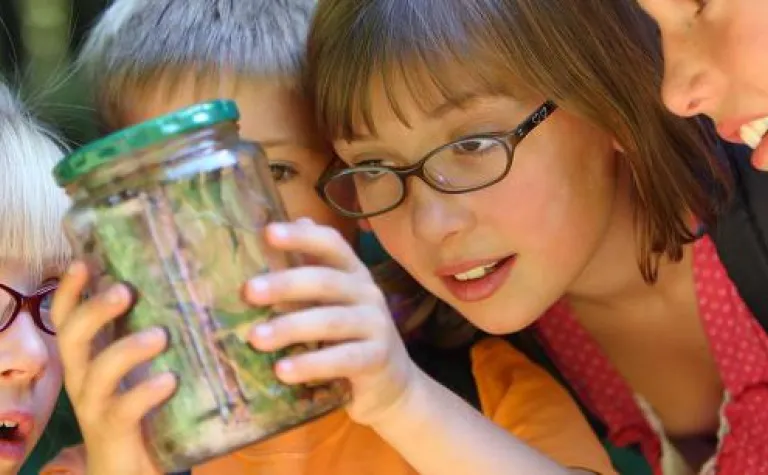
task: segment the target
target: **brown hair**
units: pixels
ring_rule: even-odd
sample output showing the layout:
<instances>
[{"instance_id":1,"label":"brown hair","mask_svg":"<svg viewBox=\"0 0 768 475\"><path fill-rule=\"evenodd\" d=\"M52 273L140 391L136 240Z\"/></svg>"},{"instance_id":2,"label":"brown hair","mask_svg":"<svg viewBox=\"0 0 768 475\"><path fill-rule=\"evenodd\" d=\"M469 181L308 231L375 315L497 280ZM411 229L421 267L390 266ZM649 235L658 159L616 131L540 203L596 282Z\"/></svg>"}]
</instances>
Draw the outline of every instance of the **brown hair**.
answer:
<instances>
[{"instance_id":1,"label":"brown hair","mask_svg":"<svg viewBox=\"0 0 768 475\"><path fill-rule=\"evenodd\" d=\"M659 94L661 62L655 26L630 0L332 0L320 1L309 36L306 85L315 102L319 126L330 138L354 138L360 124L375 134L371 113L370 92L372 80L382 80L394 112L405 122L392 91L393 79L403 79L415 100L423 102L425 77L446 101L458 103L469 93L516 96L533 93L554 100L559 106L585 118L613 135L624 149L633 184L640 270L649 283L656 279L659 259L664 255L673 260L681 259L683 246L695 238L688 221L690 212L705 222L710 222L718 210L705 183L725 184L711 152L711 144L700 123L675 117L665 109Z\"/></svg>"}]
</instances>

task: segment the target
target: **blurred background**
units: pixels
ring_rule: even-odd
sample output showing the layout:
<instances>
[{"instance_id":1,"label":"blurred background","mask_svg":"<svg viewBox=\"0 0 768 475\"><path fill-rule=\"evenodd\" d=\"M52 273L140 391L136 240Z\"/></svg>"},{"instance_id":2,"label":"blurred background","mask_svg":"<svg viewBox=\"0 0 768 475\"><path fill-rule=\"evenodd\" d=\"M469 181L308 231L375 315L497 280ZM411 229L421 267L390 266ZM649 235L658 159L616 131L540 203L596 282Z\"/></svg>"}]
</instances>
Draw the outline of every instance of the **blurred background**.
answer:
<instances>
[{"instance_id":1,"label":"blurred background","mask_svg":"<svg viewBox=\"0 0 768 475\"><path fill-rule=\"evenodd\" d=\"M20 91L23 99L43 120L56 128L75 144L87 141L95 137L90 104L83 84L73 66L72 62L87 31L110 0L0 0L0 73L11 86Z\"/></svg>"}]
</instances>

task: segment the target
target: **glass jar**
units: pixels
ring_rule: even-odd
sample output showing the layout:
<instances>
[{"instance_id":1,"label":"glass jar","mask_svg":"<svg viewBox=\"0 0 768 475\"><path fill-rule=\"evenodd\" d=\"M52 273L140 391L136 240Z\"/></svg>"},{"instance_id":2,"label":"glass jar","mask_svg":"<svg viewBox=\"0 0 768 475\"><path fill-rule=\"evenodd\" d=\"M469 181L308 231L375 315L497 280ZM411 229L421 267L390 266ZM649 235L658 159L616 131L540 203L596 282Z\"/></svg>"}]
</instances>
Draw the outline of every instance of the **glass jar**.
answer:
<instances>
[{"instance_id":1,"label":"glass jar","mask_svg":"<svg viewBox=\"0 0 768 475\"><path fill-rule=\"evenodd\" d=\"M238 110L232 101L214 101L196 105L124 130L89 144L65 158L53 171L58 182L74 200L63 224L77 256L87 261L92 270L91 291L98 291L119 280L133 287L137 298L129 314L110 329L109 341L151 327L164 326L170 338L166 352L127 375L123 385L125 390L159 372L172 371L177 375L178 388L171 398L145 418L147 441L164 471L184 471L196 464L253 443L332 411L349 398L345 383L338 381L305 385L284 385L276 379L272 367L280 357L309 349L305 345L274 353L257 352L248 345L247 334L254 322L274 316L271 308L254 308L241 301L242 284L255 275L292 266L295 258L264 245L263 231L266 224L286 218L263 151L258 145L241 140L237 130Z\"/></svg>"}]
</instances>

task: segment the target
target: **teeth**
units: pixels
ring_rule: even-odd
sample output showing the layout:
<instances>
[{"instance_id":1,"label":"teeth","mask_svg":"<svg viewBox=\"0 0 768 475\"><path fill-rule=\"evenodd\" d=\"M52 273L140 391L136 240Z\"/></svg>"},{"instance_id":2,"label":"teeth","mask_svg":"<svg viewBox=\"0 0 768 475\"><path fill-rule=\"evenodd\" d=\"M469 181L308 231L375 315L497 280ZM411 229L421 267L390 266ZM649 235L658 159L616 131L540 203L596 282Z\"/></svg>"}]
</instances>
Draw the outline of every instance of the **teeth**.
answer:
<instances>
[{"instance_id":1,"label":"teeth","mask_svg":"<svg viewBox=\"0 0 768 475\"><path fill-rule=\"evenodd\" d=\"M0 421L0 428L5 428L14 429L18 426L18 422L8 421Z\"/></svg>"},{"instance_id":2,"label":"teeth","mask_svg":"<svg viewBox=\"0 0 768 475\"><path fill-rule=\"evenodd\" d=\"M466 272L454 275L454 278L459 281L463 281L474 280L479 279L485 276L493 270L498 263L498 261L491 264L474 268Z\"/></svg>"},{"instance_id":3,"label":"teeth","mask_svg":"<svg viewBox=\"0 0 768 475\"><path fill-rule=\"evenodd\" d=\"M744 125L740 129L740 136L743 142L753 149L756 149L768 129L768 117L763 118Z\"/></svg>"}]
</instances>

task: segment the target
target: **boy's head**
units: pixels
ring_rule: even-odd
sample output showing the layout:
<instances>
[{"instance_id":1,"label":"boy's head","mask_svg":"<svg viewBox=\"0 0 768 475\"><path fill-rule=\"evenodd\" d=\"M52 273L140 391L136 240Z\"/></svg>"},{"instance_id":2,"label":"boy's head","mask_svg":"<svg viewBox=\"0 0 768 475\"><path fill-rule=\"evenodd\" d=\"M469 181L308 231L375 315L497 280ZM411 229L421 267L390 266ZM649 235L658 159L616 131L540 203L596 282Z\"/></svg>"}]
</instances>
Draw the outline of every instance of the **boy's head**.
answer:
<instances>
[{"instance_id":1,"label":"boy's head","mask_svg":"<svg viewBox=\"0 0 768 475\"><path fill-rule=\"evenodd\" d=\"M301 93L300 76L308 26L317 0L115 0L91 32L79 59L94 89L98 119L103 130L110 132L210 98L228 98L236 101L241 112L240 133L246 140L260 141L268 155L273 173L289 214L293 218L305 216L338 229L350 239L355 229L355 223L337 215L321 201L314 191L314 183L333 158L329 148L316 132L308 102Z\"/></svg>"},{"instance_id":2,"label":"boy's head","mask_svg":"<svg viewBox=\"0 0 768 475\"><path fill-rule=\"evenodd\" d=\"M315 193L315 183L334 157L330 148L317 132L310 101L304 97L301 78L309 27L317 2L313 0L115 0L89 35L79 60L92 82L100 125L107 133L203 100L218 98L235 99L241 112L240 131L244 138L261 142L268 155L273 173L289 215L294 218L306 216L320 223L332 226L351 240L356 230L355 222L336 214ZM420 287L393 265L381 271L373 269L374 275L388 293L423 296ZM393 312L404 314L399 320L406 330L423 321L420 300L415 305L419 310L409 314L414 299L393 306Z\"/></svg>"}]
</instances>

